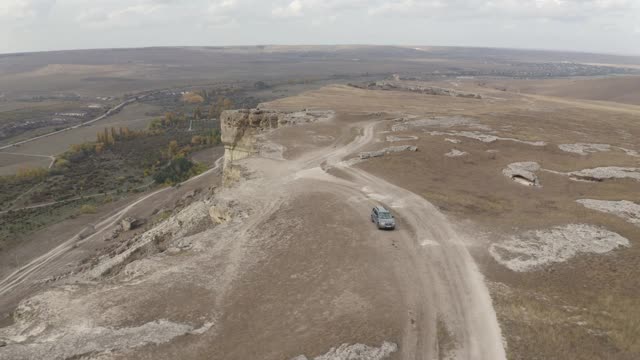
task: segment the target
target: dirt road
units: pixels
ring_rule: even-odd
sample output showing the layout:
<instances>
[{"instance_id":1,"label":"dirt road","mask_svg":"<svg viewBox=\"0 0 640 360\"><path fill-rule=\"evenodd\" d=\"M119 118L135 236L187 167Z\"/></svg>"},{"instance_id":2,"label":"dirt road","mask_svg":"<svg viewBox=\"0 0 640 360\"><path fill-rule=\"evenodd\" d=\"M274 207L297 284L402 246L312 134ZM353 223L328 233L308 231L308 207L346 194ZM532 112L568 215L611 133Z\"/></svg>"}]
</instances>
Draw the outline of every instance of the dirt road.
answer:
<instances>
[{"instance_id":1,"label":"dirt road","mask_svg":"<svg viewBox=\"0 0 640 360\"><path fill-rule=\"evenodd\" d=\"M459 359L506 359L500 328L483 278L466 248L465 242L455 231L444 215L424 198L350 165L343 159L373 141L375 122L363 124L362 134L353 141L324 155L314 154L302 161L306 168L297 172L295 178L331 183L335 193L347 198L364 194L375 203L383 203L401 218L405 228L397 232L402 238L408 267L406 271L413 274L411 281L419 281L404 284L414 303L412 307L418 309L418 326L407 327L401 348L405 359L431 359L444 355ZM438 321L442 321L457 343L453 352L445 355L439 347L436 331Z\"/></svg>"}]
</instances>

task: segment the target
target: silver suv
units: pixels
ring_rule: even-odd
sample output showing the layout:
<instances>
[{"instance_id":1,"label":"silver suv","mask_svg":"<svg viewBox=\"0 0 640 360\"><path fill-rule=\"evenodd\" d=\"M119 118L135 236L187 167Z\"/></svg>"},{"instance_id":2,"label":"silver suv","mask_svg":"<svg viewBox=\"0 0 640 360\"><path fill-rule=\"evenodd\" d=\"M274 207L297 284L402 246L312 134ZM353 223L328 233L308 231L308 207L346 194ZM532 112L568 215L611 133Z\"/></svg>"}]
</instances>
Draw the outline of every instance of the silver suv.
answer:
<instances>
[{"instance_id":1,"label":"silver suv","mask_svg":"<svg viewBox=\"0 0 640 360\"><path fill-rule=\"evenodd\" d=\"M371 216L371 221L375 223L379 229L388 229L392 230L395 229L396 224L393 216L388 210L381 206L377 206L372 209Z\"/></svg>"}]
</instances>

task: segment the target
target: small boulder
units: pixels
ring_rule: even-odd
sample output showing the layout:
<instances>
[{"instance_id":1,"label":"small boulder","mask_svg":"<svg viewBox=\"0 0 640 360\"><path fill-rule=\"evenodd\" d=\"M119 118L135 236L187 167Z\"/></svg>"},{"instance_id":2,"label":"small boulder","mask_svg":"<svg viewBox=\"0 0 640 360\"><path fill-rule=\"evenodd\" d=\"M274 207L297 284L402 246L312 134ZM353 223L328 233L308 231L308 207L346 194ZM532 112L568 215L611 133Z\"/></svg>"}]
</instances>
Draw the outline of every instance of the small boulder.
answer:
<instances>
[{"instance_id":1,"label":"small boulder","mask_svg":"<svg viewBox=\"0 0 640 360\"><path fill-rule=\"evenodd\" d=\"M539 187L541 186L538 178L535 172L540 170L540 165L535 162L519 162L507 165L509 166L503 170L503 174L511 179L516 182L523 185L530 186Z\"/></svg>"},{"instance_id":2,"label":"small boulder","mask_svg":"<svg viewBox=\"0 0 640 360\"><path fill-rule=\"evenodd\" d=\"M144 224L144 221L142 220L131 217L127 217L121 221L121 225L122 231L129 231L137 228L143 224Z\"/></svg>"}]
</instances>

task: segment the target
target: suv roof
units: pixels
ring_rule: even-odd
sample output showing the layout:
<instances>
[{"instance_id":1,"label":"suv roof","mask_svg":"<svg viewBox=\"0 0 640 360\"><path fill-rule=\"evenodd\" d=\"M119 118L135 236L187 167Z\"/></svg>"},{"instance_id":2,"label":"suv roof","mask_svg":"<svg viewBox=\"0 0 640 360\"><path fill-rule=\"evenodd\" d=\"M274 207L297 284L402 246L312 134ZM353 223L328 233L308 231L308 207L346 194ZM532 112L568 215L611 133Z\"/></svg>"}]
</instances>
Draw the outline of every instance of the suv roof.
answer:
<instances>
[{"instance_id":1,"label":"suv roof","mask_svg":"<svg viewBox=\"0 0 640 360\"><path fill-rule=\"evenodd\" d=\"M376 208L378 212L388 212L386 213L390 212L385 208L382 206L378 206L374 207Z\"/></svg>"}]
</instances>

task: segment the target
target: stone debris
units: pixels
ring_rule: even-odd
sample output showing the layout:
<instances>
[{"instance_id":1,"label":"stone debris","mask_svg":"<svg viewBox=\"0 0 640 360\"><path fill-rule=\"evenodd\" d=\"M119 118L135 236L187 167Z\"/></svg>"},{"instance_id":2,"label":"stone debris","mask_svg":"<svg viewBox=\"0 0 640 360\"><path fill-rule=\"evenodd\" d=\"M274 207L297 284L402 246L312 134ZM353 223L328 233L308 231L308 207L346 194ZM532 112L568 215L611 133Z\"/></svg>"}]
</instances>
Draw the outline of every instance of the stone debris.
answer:
<instances>
[{"instance_id":1,"label":"stone debris","mask_svg":"<svg viewBox=\"0 0 640 360\"><path fill-rule=\"evenodd\" d=\"M576 201L587 208L598 211L612 214L622 218L628 222L640 226L640 205L633 202L624 200L620 201L592 200L594 199L581 199Z\"/></svg>"},{"instance_id":2,"label":"stone debris","mask_svg":"<svg viewBox=\"0 0 640 360\"><path fill-rule=\"evenodd\" d=\"M385 341L380 347L374 347L362 344L355 344L351 345L347 344L343 344L338 347L330 349L326 354L318 356L312 359L311 360L381 360L389 359L392 353L397 352L398 348L397 344ZM305 355L300 355L290 360L310 360Z\"/></svg>"},{"instance_id":3,"label":"stone debris","mask_svg":"<svg viewBox=\"0 0 640 360\"><path fill-rule=\"evenodd\" d=\"M418 150L417 146L406 145L404 146L395 146L375 151L367 152L363 152L359 154L359 159L363 160L376 157L380 157L384 156L388 154L401 152L408 151L414 152Z\"/></svg>"},{"instance_id":4,"label":"stone debris","mask_svg":"<svg viewBox=\"0 0 640 360\"><path fill-rule=\"evenodd\" d=\"M463 156L468 155L468 152L461 151L456 149L452 149L451 151L445 154L445 156L450 157L459 157Z\"/></svg>"},{"instance_id":5,"label":"stone debris","mask_svg":"<svg viewBox=\"0 0 640 360\"><path fill-rule=\"evenodd\" d=\"M478 140L485 143L492 143L498 141L509 141L521 143L533 146L545 146L548 144L543 141L526 141L513 138L509 138L501 137L494 135L482 133L474 131L453 131L447 132L435 131L431 131L427 133L433 136L457 136L469 138L473 139Z\"/></svg>"},{"instance_id":6,"label":"stone debris","mask_svg":"<svg viewBox=\"0 0 640 360\"><path fill-rule=\"evenodd\" d=\"M130 243L122 244L120 248L113 252L100 257L96 266L82 275L88 279L96 279L101 277L110 269L122 263L137 250L158 239L166 239L167 245L177 239L181 239L193 229L205 222L209 222L210 216L209 211L211 204L204 201L195 201L173 216L161 222L151 229L135 237Z\"/></svg>"},{"instance_id":7,"label":"stone debris","mask_svg":"<svg viewBox=\"0 0 640 360\"><path fill-rule=\"evenodd\" d=\"M618 234L596 226L584 224L571 224L543 230L529 231L501 243L492 244L489 249L490 254L497 262L513 271L522 272L534 270L547 265L566 261L582 253L604 254L620 247L626 248L630 246L629 240Z\"/></svg>"},{"instance_id":8,"label":"stone debris","mask_svg":"<svg viewBox=\"0 0 640 360\"><path fill-rule=\"evenodd\" d=\"M535 173L540 169L540 165L535 162L519 162L515 163L509 164L507 168L503 169L503 174L514 181L520 184L530 186L540 187L541 185L537 176Z\"/></svg>"},{"instance_id":9,"label":"stone debris","mask_svg":"<svg viewBox=\"0 0 640 360\"><path fill-rule=\"evenodd\" d=\"M457 139L445 138L445 141L448 142L452 143L457 144L461 143L461 140Z\"/></svg>"},{"instance_id":10,"label":"stone debris","mask_svg":"<svg viewBox=\"0 0 640 360\"><path fill-rule=\"evenodd\" d=\"M569 178L576 181L587 181L600 182L605 180L630 178L635 180L640 181L640 168L610 167L598 167L600 168L586 169L568 173Z\"/></svg>"}]
</instances>

